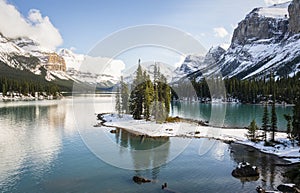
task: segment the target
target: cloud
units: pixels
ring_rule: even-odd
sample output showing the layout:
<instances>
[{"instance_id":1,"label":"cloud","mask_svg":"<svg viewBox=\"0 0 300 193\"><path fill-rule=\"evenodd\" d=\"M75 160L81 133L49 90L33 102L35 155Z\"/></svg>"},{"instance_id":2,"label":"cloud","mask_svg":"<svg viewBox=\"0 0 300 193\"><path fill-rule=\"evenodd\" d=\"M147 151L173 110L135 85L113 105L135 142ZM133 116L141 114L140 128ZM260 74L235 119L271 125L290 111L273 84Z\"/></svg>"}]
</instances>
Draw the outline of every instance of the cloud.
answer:
<instances>
[{"instance_id":1,"label":"cloud","mask_svg":"<svg viewBox=\"0 0 300 193\"><path fill-rule=\"evenodd\" d=\"M283 3L287 2L289 0L264 0L265 4L267 5L271 5Z\"/></svg>"},{"instance_id":2,"label":"cloud","mask_svg":"<svg viewBox=\"0 0 300 193\"><path fill-rule=\"evenodd\" d=\"M50 20L47 16L43 17L39 10L31 9L28 14L26 19L13 5L9 4L4 0L0 0L0 31L4 36L12 38L21 37L27 37L32 39L39 43L41 46L51 50L55 50L57 46L62 44L63 40L57 28L54 27Z\"/></svg>"},{"instance_id":3,"label":"cloud","mask_svg":"<svg viewBox=\"0 0 300 193\"><path fill-rule=\"evenodd\" d=\"M219 28L215 28L213 29L215 34L214 33L215 37L223 38L227 36L229 34L226 29L222 27L217 27Z\"/></svg>"},{"instance_id":4,"label":"cloud","mask_svg":"<svg viewBox=\"0 0 300 193\"><path fill-rule=\"evenodd\" d=\"M104 71L104 74L107 74L112 76L119 77L122 75L122 72L125 68L125 63L121 60L116 60L114 59L110 61L109 64Z\"/></svg>"}]
</instances>

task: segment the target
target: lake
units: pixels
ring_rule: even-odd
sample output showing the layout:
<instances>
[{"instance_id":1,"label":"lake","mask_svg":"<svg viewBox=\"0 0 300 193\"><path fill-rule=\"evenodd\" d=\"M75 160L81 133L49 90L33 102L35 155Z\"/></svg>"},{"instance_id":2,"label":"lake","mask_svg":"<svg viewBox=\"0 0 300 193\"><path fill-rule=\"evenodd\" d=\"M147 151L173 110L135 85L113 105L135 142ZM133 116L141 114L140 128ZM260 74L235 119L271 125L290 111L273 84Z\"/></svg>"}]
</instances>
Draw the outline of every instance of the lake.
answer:
<instances>
[{"instance_id":1,"label":"lake","mask_svg":"<svg viewBox=\"0 0 300 193\"><path fill-rule=\"evenodd\" d=\"M195 102L189 102L185 101L183 102L173 102L171 106L171 116L179 116L187 118L197 119L215 122L216 121L218 126L222 126L231 127L245 127L249 126L251 121L254 119L259 127L261 126L262 118L264 109L264 105L239 104L234 103L220 104L207 104ZM277 125L279 131L285 131L287 123L284 118L284 114L288 114L292 115L293 106L288 106L279 105L275 107L278 121ZM271 119L271 106L268 106L269 116Z\"/></svg>"},{"instance_id":2,"label":"lake","mask_svg":"<svg viewBox=\"0 0 300 193\"><path fill-rule=\"evenodd\" d=\"M160 188L164 182L168 182L168 187L177 192L255 192L255 186L260 185L272 190L284 180L281 174L285 171L286 167L276 166L275 163L286 163L276 157L260 153L252 150L248 147L234 144L229 145L219 141L204 139L172 138L143 138L133 135L121 130L115 134L110 133L110 129L106 128L92 127L97 123L95 113L112 112L114 108L114 97L107 95L82 95L74 97L69 97L56 101L25 101L0 103L0 192L131 192L165 192ZM231 173L239 161L247 161L259 167L261 174L259 179L249 182L232 177ZM173 114L181 115L186 117L195 118L202 116L206 119L209 119L208 115L197 102L192 104L182 104L180 108L173 107ZM225 124L239 124L238 120L248 122L247 108L254 109L261 113L261 106L235 106L233 111L226 115ZM137 184L132 181L133 175L141 175L154 181L146 184ZM290 112L290 108L277 107L284 113ZM247 112L243 114L239 113L240 109ZM199 149L206 150L200 154ZM229 120L230 116L235 120Z\"/></svg>"}]
</instances>

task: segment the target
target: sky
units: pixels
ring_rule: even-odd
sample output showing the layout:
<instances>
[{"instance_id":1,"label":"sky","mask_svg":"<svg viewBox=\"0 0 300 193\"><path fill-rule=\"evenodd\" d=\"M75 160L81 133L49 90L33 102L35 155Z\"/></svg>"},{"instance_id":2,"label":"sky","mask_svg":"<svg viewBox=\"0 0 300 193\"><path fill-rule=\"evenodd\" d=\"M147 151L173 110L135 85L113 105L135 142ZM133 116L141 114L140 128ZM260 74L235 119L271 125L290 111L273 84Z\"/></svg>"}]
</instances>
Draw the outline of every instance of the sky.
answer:
<instances>
[{"instance_id":1,"label":"sky","mask_svg":"<svg viewBox=\"0 0 300 193\"><path fill-rule=\"evenodd\" d=\"M184 0L111 0L45 0L0 0L0 32L7 36L28 36L36 40L46 47L52 50L57 50L60 48L67 48L72 50L77 53L85 54L90 52L100 41L121 30L132 26L136 26L148 24L154 24L168 26L175 28L188 34L200 42L203 47L207 50L214 46L221 45L226 48L230 43L234 29L241 20L254 8L266 6L276 3L286 2L286 0ZM181 61L183 57L178 57ZM132 60L126 62L132 62Z\"/></svg>"}]
</instances>

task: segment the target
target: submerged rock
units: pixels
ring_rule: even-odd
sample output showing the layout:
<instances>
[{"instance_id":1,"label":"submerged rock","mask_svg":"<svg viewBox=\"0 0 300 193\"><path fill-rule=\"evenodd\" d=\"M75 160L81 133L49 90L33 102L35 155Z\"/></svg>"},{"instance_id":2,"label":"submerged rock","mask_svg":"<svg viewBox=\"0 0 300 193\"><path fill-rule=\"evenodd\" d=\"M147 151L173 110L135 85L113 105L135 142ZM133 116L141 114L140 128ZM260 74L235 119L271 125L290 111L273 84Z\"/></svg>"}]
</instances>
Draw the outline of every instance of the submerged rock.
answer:
<instances>
[{"instance_id":1,"label":"submerged rock","mask_svg":"<svg viewBox=\"0 0 300 193\"><path fill-rule=\"evenodd\" d=\"M258 192L259 193L283 193L281 192L275 191L269 190L271 191L266 190L259 186L256 188L257 193Z\"/></svg>"},{"instance_id":2,"label":"submerged rock","mask_svg":"<svg viewBox=\"0 0 300 193\"><path fill-rule=\"evenodd\" d=\"M278 186L277 189L282 192L287 193L296 193L300 192L298 188L297 188L295 184L282 184Z\"/></svg>"},{"instance_id":3,"label":"submerged rock","mask_svg":"<svg viewBox=\"0 0 300 193\"><path fill-rule=\"evenodd\" d=\"M232 171L232 176L236 177L237 178L250 177L254 177L259 176L259 174L258 170L256 166L252 166L248 163L246 162L243 162L239 163L238 167Z\"/></svg>"},{"instance_id":4,"label":"submerged rock","mask_svg":"<svg viewBox=\"0 0 300 193\"><path fill-rule=\"evenodd\" d=\"M152 181L152 180L144 178L145 177L135 176L132 178L134 182L139 184L143 183L147 183Z\"/></svg>"},{"instance_id":5,"label":"submerged rock","mask_svg":"<svg viewBox=\"0 0 300 193\"><path fill-rule=\"evenodd\" d=\"M118 133L118 131L116 130L110 130L110 133Z\"/></svg>"}]
</instances>

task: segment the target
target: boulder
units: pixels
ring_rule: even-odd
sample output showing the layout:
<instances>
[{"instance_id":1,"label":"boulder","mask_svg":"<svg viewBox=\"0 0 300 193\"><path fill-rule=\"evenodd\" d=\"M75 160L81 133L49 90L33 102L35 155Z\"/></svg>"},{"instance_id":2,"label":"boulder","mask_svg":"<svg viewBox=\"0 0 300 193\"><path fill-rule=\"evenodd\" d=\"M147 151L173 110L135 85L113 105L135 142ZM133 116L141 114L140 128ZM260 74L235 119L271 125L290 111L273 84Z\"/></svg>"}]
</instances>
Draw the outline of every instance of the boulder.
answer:
<instances>
[{"instance_id":1,"label":"boulder","mask_svg":"<svg viewBox=\"0 0 300 193\"><path fill-rule=\"evenodd\" d=\"M139 176L135 176L132 178L135 183L139 183L138 184L151 182L151 180L149 179L144 178L144 177Z\"/></svg>"},{"instance_id":2,"label":"boulder","mask_svg":"<svg viewBox=\"0 0 300 193\"><path fill-rule=\"evenodd\" d=\"M295 184L282 184L278 186L277 189L282 192L287 193L297 193L299 192Z\"/></svg>"},{"instance_id":3,"label":"boulder","mask_svg":"<svg viewBox=\"0 0 300 193\"><path fill-rule=\"evenodd\" d=\"M116 130L110 130L110 133L118 133L118 131Z\"/></svg>"},{"instance_id":4,"label":"boulder","mask_svg":"<svg viewBox=\"0 0 300 193\"><path fill-rule=\"evenodd\" d=\"M239 163L238 167L232 171L232 176L236 177L237 178L250 177L254 177L259 176L259 174L258 170L256 166L252 166L248 163L246 162L243 162Z\"/></svg>"}]
</instances>

